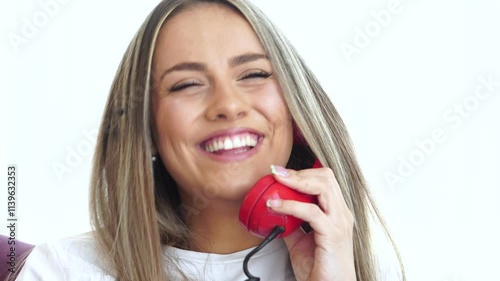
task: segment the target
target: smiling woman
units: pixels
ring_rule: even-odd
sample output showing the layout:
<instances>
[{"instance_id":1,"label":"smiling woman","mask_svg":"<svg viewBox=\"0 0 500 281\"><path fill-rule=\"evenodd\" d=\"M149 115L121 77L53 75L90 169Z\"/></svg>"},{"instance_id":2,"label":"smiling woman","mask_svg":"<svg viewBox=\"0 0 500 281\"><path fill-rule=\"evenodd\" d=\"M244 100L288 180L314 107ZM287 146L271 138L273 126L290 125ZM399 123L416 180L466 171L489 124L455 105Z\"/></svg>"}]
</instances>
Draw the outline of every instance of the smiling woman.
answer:
<instances>
[{"instance_id":1,"label":"smiling woman","mask_svg":"<svg viewBox=\"0 0 500 281\"><path fill-rule=\"evenodd\" d=\"M355 158L345 126L328 97L305 64L288 42L259 10L246 0L220 1L168 0L158 4L134 37L121 63L110 93L100 129L94 162L90 201L94 230L91 234L63 240L57 243L37 246L30 255L19 280L82 280L241 280L245 278L241 269L243 258L264 240L241 227L238 216L245 195L258 180L270 172L272 165L275 181L296 191L316 198L313 203L293 200L269 200L266 205L273 214L289 215L304 221L303 226L285 237L275 240L259 255L252 260L252 269L264 280L405 280L401 261L389 264L378 256L372 244L372 221L385 230L384 223L371 198ZM315 158L322 162L322 168L310 169ZM387 234L388 243L399 256L391 238Z\"/></svg>"}]
</instances>

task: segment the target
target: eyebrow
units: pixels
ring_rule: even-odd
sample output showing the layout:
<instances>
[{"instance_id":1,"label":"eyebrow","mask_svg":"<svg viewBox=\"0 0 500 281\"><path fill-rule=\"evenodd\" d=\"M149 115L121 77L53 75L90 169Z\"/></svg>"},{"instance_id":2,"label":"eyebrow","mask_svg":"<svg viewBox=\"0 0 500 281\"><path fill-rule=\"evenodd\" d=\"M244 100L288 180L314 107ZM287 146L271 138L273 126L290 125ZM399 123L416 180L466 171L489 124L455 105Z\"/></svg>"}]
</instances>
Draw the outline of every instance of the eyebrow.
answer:
<instances>
[{"instance_id":1,"label":"eyebrow","mask_svg":"<svg viewBox=\"0 0 500 281\"><path fill-rule=\"evenodd\" d=\"M207 71L207 67L206 64L194 62L184 62L175 65L168 69L163 72L160 78L160 81L168 74L174 71ZM267 55L259 53L247 53L242 55L236 56L229 60L229 66L233 68L240 65L254 61L262 59L269 60Z\"/></svg>"},{"instance_id":2,"label":"eyebrow","mask_svg":"<svg viewBox=\"0 0 500 281\"><path fill-rule=\"evenodd\" d=\"M269 60L267 56L267 55L259 53L249 53L241 55L231 58L229 62L230 67L234 67L250 62L262 59Z\"/></svg>"}]
</instances>

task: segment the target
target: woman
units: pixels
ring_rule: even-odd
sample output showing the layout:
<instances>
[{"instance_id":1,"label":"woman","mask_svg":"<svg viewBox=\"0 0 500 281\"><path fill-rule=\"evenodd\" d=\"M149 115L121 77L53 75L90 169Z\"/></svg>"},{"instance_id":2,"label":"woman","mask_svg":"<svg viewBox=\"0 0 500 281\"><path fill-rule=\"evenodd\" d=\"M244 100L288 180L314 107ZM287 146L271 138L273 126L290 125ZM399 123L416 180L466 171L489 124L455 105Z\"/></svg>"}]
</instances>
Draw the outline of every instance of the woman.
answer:
<instances>
[{"instance_id":1,"label":"woman","mask_svg":"<svg viewBox=\"0 0 500 281\"><path fill-rule=\"evenodd\" d=\"M376 254L372 248L370 222L372 218L384 225L370 196L354 155L345 126L314 76L289 43L259 10L246 1L216 1L168 0L160 3L142 25L126 52L114 81L102 121L94 161L90 203L94 230L93 235L63 240L59 243L39 246L32 252L20 276L20 280L30 280L40 276L49 280L243 280L242 257L263 240L242 228L237 218L243 197L258 179L269 173L272 165L276 180L294 189L317 197L318 205L288 200L271 200L266 203L273 211L294 216L307 222L309 231L298 229L287 237L273 241L266 251L251 261L252 271L263 280L395 280L388 271L379 272ZM311 163L318 158L325 168L311 169ZM294 142L294 136L301 136L303 144Z\"/></svg>"}]
</instances>

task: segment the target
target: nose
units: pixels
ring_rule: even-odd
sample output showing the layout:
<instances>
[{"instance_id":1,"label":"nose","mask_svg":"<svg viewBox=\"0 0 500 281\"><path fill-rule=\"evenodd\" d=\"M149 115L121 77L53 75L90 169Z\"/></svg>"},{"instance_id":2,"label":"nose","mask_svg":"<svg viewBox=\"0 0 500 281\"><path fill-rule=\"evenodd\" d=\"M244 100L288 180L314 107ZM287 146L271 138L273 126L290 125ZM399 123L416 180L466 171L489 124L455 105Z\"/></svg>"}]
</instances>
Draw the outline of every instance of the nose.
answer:
<instances>
[{"instance_id":1,"label":"nose","mask_svg":"<svg viewBox=\"0 0 500 281\"><path fill-rule=\"evenodd\" d=\"M241 119L243 117L248 115L249 106L243 94L232 87L230 83L219 83L214 86L210 95L210 100L209 105L207 109L206 115L208 120L213 121L223 120L230 121Z\"/></svg>"}]
</instances>

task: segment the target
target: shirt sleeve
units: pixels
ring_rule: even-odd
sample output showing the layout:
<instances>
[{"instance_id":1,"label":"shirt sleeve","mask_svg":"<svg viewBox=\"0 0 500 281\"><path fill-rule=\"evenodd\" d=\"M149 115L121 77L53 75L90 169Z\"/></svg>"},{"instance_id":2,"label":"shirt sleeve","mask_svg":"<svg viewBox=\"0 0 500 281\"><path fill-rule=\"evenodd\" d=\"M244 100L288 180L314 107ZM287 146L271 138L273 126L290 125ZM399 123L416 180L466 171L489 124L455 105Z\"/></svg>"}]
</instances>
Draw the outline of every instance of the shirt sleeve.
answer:
<instances>
[{"instance_id":1,"label":"shirt sleeve","mask_svg":"<svg viewBox=\"0 0 500 281\"><path fill-rule=\"evenodd\" d=\"M65 274L63 269L61 265L61 261L58 254L56 250L48 244L43 244L35 247L28 256L24 265L16 280L23 281L37 281L41 280L54 281L66 280Z\"/></svg>"},{"instance_id":2,"label":"shirt sleeve","mask_svg":"<svg viewBox=\"0 0 500 281\"><path fill-rule=\"evenodd\" d=\"M95 243L91 236L87 234L83 234L78 236L65 238L36 246L29 255L24 266L20 272L17 280L26 281L87 281L111 281L116 279L109 268L107 268L97 252Z\"/></svg>"}]
</instances>

